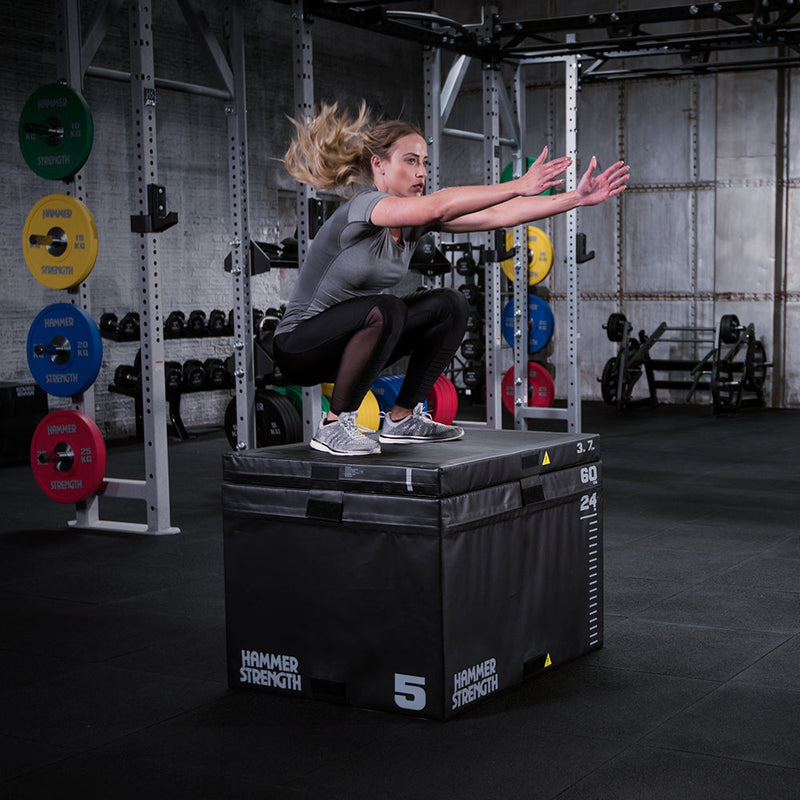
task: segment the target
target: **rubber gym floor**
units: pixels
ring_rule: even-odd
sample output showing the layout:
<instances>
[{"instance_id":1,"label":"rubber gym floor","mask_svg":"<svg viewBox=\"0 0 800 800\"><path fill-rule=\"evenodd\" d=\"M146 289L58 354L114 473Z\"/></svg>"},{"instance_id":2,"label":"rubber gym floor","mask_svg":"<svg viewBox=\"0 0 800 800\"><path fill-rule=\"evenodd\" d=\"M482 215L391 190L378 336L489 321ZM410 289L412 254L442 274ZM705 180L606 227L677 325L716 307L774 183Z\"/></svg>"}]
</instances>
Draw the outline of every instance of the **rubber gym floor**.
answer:
<instances>
[{"instance_id":1,"label":"rubber gym floor","mask_svg":"<svg viewBox=\"0 0 800 800\"><path fill-rule=\"evenodd\" d=\"M799 411L760 410L718 419L706 407L664 406L621 415L607 406L584 406L584 430L600 433L604 475L605 647L544 672L447 722L427 721L298 698L231 690L226 684L222 526L220 496L221 455L228 447L222 431L204 431L188 441L170 443L172 518L182 534L158 537L82 533L64 527L72 511L40 495L26 464L2 467L4 506L0 540L0 795L9 799L77 795L89 798L337 798L377 800L397 798L669 800L800 797L800 654ZM109 475L134 478L142 475L142 446L127 443L109 446ZM138 507L117 500L104 515L141 521Z\"/></svg>"}]
</instances>

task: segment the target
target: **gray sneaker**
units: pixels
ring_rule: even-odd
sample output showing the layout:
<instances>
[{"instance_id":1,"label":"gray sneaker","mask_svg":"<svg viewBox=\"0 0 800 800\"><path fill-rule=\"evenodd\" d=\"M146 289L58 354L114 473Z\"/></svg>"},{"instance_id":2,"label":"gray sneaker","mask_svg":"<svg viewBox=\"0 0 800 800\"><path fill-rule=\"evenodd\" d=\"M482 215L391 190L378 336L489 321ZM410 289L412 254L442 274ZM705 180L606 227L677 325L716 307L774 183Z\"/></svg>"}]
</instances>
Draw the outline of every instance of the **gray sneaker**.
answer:
<instances>
[{"instance_id":1,"label":"gray sneaker","mask_svg":"<svg viewBox=\"0 0 800 800\"><path fill-rule=\"evenodd\" d=\"M324 424L325 418L324 414L316 433L310 442L310 446L314 449L335 455L346 456L355 456L381 453L380 444L366 436L359 431L356 424L357 411L340 413L337 420L328 424Z\"/></svg>"},{"instance_id":2,"label":"gray sneaker","mask_svg":"<svg viewBox=\"0 0 800 800\"><path fill-rule=\"evenodd\" d=\"M400 444L420 442L436 442L456 440L463 437L464 431L460 426L446 425L433 421L429 413L423 411L423 406L420 402L413 410L413 413L402 420L396 422L392 420L388 411L384 416L379 438L381 443L396 443Z\"/></svg>"}]
</instances>

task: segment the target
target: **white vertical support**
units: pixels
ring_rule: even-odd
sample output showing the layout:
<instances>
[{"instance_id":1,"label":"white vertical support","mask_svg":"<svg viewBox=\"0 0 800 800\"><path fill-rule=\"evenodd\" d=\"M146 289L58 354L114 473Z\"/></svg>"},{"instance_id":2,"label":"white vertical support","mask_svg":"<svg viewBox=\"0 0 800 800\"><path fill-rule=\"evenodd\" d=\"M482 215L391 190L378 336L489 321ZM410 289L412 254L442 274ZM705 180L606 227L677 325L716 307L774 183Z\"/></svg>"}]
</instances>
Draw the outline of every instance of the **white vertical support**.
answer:
<instances>
[{"instance_id":1,"label":"white vertical support","mask_svg":"<svg viewBox=\"0 0 800 800\"><path fill-rule=\"evenodd\" d=\"M525 418L523 411L527 408L529 392L528 371L529 352L528 337L528 247L526 226L516 226L514 230L513 242L516 252L513 263L514 272L513 293L514 321L514 407L515 428L521 430L525 428ZM512 167L514 177L521 176L526 166L524 158L524 136L526 115L525 89L522 65L518 64L515 69L513 80L513 92L514 112L519 146L512 152Z\"/></svg>"},{"instance_id":2,"label":"white vertical support","mask_svg":"<svg viewBox=\"0 0 800 800\"><path fill-rule=\"evenodd\" d=\"M425 139L428 146L429 170L426 181L426 193L430 194L440 189L441 141L442 116L441 111L441 49L426 47L423 54ZM443 284L443 276L436 276L433 280L435 286L440 288ZM437 232L434 237L437 248L441 240L441 235Z\"/></svg>"},{"instance_id":3,"label":"white vertical support","mask_svg":"<svg viewBox=\"0 0 800 800\"><path fill-rule=\"evenodd\" d=\"M485 264L485 312L486 328L485 332L486 370L486 423L489 428L502 429L502 399L500 383L502 378L499 372L499 356L502 345L501 322L500 283L501 268L497 261ZM490 63L484 63L482 71L483 121L484 147L484 181L487 185L499 183L500 178L500 132L499 128L500 122L497 83L500 78L498 68ZM485 233L486 251L495 250L494 231Z\"/></svg>"},{"instance_id":4,"label":"white vertical support","mask_svg":"<svg viewBox=\"0 0 800 800\"><path fill-rule=\"evenodd\" d=\"M255 389L249 217L248 208L248 163L244 42L244 12L241 0L233 0L229 7L228 37L235 96L226 105L231 223L231 272L233 281L234 309L233 320L234 372L237 424L237 449L254 448L257 443L255 419Z\"/></svg>"},{"instance_id":5,"label":"white vertical support","mask_svg":"<svg viewBox=\"0 0 800 800\"><path fill-rule=\"evenodd\" d=\"M291 18L293 29L294 72L293 77L295 108L295 117L299 120L310 119L314 113L313 53L311 27L312 21L305 16L303 0L291 0ZM306 257L310 239L309 202L316 197L316 189L306 184L299 184L297 191L297 223L298 263L301 267ZM318 420L317 416L321 407L320 386L304 387L302 396L303 406L303 438L305 442L310 441L316 431Z\"/></svg>"},{"instance_id":6,"label":"white vertical support","mask_svg":"<svg viewBox=\"0 0 800 800\"><path fill-rule=\"evenodd\" d=\"M576 255L577 209L572 209L566 213L566 260L568 284L567 293L567 311L568 317L567 336L568 361L567 374L568 383L567 400L567 414L568 432L575 433L581 432L580 372L579 355L580 320L578 270ZM566 155L573 160L566 174L566 191L574 191L577 186L577 103L578 81L578 56L568 56L565 60L565 109ZM574 34L569 34L568 38L574 40Z\"/></svg>"},{"instance_id":7,"label":"white vertical support","mask_svg":"<svg viewBox=\"0 0 800 800\"><path fill-rule=\"evenodd\" d=\"M440 189L442 115L441 102L441 49L426 48L424 52L424 94L425 136L429 151L429 172L427 178L427 192L432 193Z\"/></svg>"},{"instance_id":8,"label":"white vertical support","mask_svg":"<svg viewBox=\"0 0 800 800\"><path fill-rule=\"evenodd\" d=\"M170 526L170 500L164 367L164 347L161 302L160 267L156 232L135 233L138 241L139 288L143 416L146 482L147 532L157 534L175 533L179 530ZM156 93L154 75L151 4L146 0L130 0L128 9L131 73L131 101L134 157L135 215L149 215L148 184L157 184Z\"/></svg>"},{"instance_id":9,"label":"white vertical support","mask_svg":"<svg viewBox=\"0 0 800 800\"><path fill-rule=\"evenodd\" d=\"M79 0L61 0L57 11L56 47L58 79L66 82L73 90L83 93L83 66L81 60L82 42ZM99 501L96 495L76 504L76 521L85 526L95 524L99 518ZM93 384L81 394L72 398L72 408L85 413L94 420L96 413L95 389ZM86 280L75 289L69 291L71 304L78 306L91 315L90 296ZM65 186L64 193L86 203L84 184L83 166Z\"/></svg>"}]
</instances>

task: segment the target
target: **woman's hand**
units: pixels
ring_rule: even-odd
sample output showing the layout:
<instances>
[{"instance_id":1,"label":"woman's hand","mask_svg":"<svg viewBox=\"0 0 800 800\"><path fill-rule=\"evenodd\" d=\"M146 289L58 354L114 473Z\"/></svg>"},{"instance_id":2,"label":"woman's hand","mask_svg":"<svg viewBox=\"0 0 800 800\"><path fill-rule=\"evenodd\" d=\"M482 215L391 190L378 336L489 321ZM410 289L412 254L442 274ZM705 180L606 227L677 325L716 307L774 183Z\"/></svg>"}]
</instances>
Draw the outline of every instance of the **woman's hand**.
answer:
<instances>
[{"instance_id":1,"label":"woman's hand","mask_svg":"<svg viewBox=\"0 0 800 800\"><path fill-rule=\"evenodd\" d=\"M531 196L538 195L547 190L563 183L563 179L556 179L557 176L563 174L573 161L568 157L557 158L549 162L544 162L549 149L545 146L542 152L523 176L516 180L517 188L519 196Z\"/></svg>"},{"instance_id":2,"label":"woman's hand","mask_svg":"<svg viewBox=\"0 0 800 800\"><path fill-rule=\"evenodd\" d=\"M597 176L591 175L597 167L596 159L593 155L588 169L581 178L577 186L576 192L581 206L589 206L599 204L624 191L629 175L629 167L619 160Z\"/></svg>"}]
</instances>

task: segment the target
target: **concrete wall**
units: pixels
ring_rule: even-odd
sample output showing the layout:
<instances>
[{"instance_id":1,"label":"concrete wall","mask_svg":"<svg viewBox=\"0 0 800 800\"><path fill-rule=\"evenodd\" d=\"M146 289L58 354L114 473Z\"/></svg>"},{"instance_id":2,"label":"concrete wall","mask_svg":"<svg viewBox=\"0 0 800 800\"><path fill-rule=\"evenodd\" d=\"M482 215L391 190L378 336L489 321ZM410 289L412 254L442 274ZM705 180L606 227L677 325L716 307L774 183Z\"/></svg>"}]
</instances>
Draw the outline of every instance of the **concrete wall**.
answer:
<instances>
[{"instance_id":1,"label":"concrete wall","mask_svg":"<svg viewBox=\"0 0 800 800\"><path fill-rule=\"evenodd\" d=\"M159 89L157 103L158 178L167 190L168 210L178 212L179 224L158 236L164 316L172 309L229 309L233 303L232 282L222 268L231 237L224 101ZM65 301L66 293L42 287L27 270L21 247L23 225L32 206L45 195L63 191L63 184L38 177L24 163L17 140L18 117L28 96L39 86L56 80L54 4L46 0L15 3L0 2L0 26L3 32L0 79L4 101L0 108L4 198L0 211L0 264L5 289L0 295L0 334L5 345L0 380L31 382L24 347L34 316L48 304ZM251 234L254 238L277 243L295 228L294 184L281 163L292 129L285 116L293 114L292 33L289 5L253 1L248 5L246 45ZM93 318L138 309L138 277L129 217L133 207L129 84L86 77L84 94L92 112L95 129L94 146L83 172L86 202L97 223L100 245L98 260L88 280ZM419 46L317 20L314 24L315 99L334 101L354 109L364 97L377 113L422 122L422 58ZM213 79L174 1L153 3L156 77L214 86ZM132 363L138 344L105 341L102 371L95 385L98 424L106 437L126 436L134 431L133 400L106 391L118 363ZM221 424L229 393L217 391L185 396L182 403L183 419L189 429ZM92 65L127 71L129 67L127 12L122 8ZM287 300L297 271L277 270L253 279L253 305L262 309ZM230 339L167 340L165 357L183 362L187 358L227 357L231 351ZM210 23L221 42L224 34L223 4L202 3ZM85 0L82 9L84 29L96 3ZM51 409L67 404L51 397Z\"/></svg>"}]
</instances>

